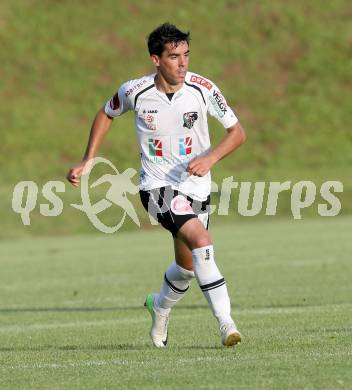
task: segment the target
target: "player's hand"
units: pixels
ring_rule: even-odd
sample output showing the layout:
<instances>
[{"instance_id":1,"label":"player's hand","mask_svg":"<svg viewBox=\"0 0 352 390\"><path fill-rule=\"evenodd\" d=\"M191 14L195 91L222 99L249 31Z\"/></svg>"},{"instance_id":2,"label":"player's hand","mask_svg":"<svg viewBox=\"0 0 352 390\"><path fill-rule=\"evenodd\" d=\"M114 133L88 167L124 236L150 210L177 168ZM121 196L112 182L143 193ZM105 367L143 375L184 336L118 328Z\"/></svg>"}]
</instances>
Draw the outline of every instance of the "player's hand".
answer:
<instances>
[{"instance_id":1,"label":"player's hand","mask_svg":"<svg viewBox=\"0 0 352 390\"><path fill-rule=\"evenodd\" d=\"M210 156L199 156L201 157L197 157L190 161L187 168L187 172L191 175L199 176L200 177L204 176L209 172L212 167L214 163Z\"/></svg>"},{"instance_id":2,"label":"player's hand","mask_svg":"<svg viewBox=\"0 0 352 390\"><path fill-rule=\"evenodd\" d=\"M67 179L73 186L78 187L80 182L80 177L89 171L91 166L91 160L83 160L82 162L75 166L71 168L66 176Z\"/></svg>"}]
</instances>

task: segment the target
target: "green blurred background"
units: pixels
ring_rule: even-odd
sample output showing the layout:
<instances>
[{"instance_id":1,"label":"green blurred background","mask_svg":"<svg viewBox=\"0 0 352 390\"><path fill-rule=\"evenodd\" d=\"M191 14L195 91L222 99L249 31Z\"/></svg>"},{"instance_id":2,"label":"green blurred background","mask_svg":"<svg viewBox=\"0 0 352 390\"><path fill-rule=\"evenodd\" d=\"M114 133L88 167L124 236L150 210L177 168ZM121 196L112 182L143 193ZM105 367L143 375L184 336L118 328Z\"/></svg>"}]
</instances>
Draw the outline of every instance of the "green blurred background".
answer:
<instances>
[{"instance_id":1,"label":"green blurred background","mask_svg":"<svg viewBox=\"0 0 352 390\"><path fill-rule=\"evenodd\" d=\"M327 180L338 180L344 183L344 193L338 195L342 202L341 216L351 213L352 119L351 101L352 79L352 3L346 0L289 2L275 0L270 2L246 1L145 1L141 2L109 0L93 1L17 1L3 0L0 4L0 127L1 131L0 156L0 216L1 224L0 239L29 235L66 234L96 232L84 214L70 207L69 203L80 203L80 192L66 183L66 193L60 195L64 202L64 213L56 218L42 217L39 212L39 203L47 203L43 196L39 196L37 206L31 215L31 226L23 226L19 215L11 210L12 191L18 181L33 180L41 187L49 180L62 180L70 167L79 161L84 151L91 123L96 112L123 82L153 71L146 48L146 36L157 25L167 21L177 24L182 29L191 31L191 70L217 82L248 134L248 142L234 154L218 164L213 171L213 178L219 185L226 176L233 176L238 181L290 181L311 180L318 185ZM138 151L135 136L132 112L114 121L99 155L110 159L121 172L129 166L139 170ZM292 219L288 194L279 199L279 217ZM240 219L236 210L236 193L233 194L231 216L213 218L214 223ZM209 120L214 144L223 136L224 130L215 120ZM102 218L108 223L114 224L119 220L118 207L111 207ZM136 195L133 199L144 227L148 228L149 224ZM316 216L319 196L313 206L302 212L304 218ZM102 186L94 196L101 199L108 187ZM132 222L125 224L124 229L138 229ZM258 218L274 218L264 216L265 206Z\"/></svg>"}]
</instances>

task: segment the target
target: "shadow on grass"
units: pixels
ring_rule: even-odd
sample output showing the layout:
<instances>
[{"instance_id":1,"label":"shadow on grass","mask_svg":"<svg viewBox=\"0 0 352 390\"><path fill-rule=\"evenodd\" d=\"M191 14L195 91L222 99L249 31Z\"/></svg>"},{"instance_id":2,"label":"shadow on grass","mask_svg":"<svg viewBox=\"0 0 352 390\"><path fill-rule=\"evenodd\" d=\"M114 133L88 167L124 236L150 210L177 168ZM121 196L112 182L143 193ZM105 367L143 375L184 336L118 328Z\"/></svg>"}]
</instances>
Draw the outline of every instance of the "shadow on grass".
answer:
<instances>
[{"instance_id":1,"label":"shadow on grass","mask_svg":"<svg viewBox=\"0 0 352 390\"><path fill-rule=\"evenodd\" d=\"M52 350L59 351L108 351L137 350L143 350L153 348L148 344L139 345L123 344L109 344L105 345L61 345L36 345L25 347L21 346L15 347L0 347L0 352L23 351L32 351L36 352L41 351L48 351Z\"/></svg>"},{"instance_id":2,"label":"shadow on grass","mask_svg":"<svg viewBox=\"0 0 352 390\"><path fill-rule=\"evenodd\" d=\"M129 310L131 311L143 309L143 303L139 304L141 305L133 306L98 307L36 307L8 308L0 308L0 315L4 314L34 312L34 313L43 312L103 312L124 311ZM232 306L232 309L237 311L246 310L284 309L305 308L317 308L332 305L336 306L339 305L350 305L351 301L340 301L342 302L320 303L309 304L308 302L301 302L286 304L258 305L250 305L246 306L240 305ZM176 307L180 310L202 310L204 309L209 310L208 304L185 305L181 304Z\"/></svg>"},{"instance_id":3,"label":"shadow on grass","mask_svg":"<svg viewBox=\"0 0 352 390\"><path fill-rule=\"evenodd\" d=\"M0 314L18 313L33 312L97 312L114 311L139 310L143 309L143 304L136 306L107 307L55 307L49 308L45 307L41 308L32 308L28 307L20 308L0 308ZM181 309L187 310L206 309L210 310L205 303L204 305L184 305L178 307Z\"/></svg>"},{"instance_id":4,"label":"shadow on grass","mask_svg":"<svg viewBox=\"0 0 352 390\"><path fill-rule=\"evenodd\" d=\"M55 351L123 351L160 351L160 349L155 348L149 343L147 344L136 345L128 344L109 344L87 345L65 345L61 346L55 345L35 345L26 347L22 346L15 347L0 347L0 352L26 352ZM216 345L212 346L206 345L191 345L189 346L180 346L168 348L168 350L219 350L224 348L220 345L218 346Z\"/></svg>"}]
</instances>

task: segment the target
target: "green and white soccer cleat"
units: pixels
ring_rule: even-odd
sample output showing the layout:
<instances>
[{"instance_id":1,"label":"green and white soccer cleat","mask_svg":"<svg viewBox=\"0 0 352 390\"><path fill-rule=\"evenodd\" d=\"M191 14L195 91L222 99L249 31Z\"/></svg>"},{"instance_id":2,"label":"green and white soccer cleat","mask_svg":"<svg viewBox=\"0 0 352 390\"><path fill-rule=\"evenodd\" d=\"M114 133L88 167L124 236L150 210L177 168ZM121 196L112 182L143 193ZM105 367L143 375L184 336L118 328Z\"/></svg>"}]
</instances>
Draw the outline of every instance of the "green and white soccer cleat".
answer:
<instances>
[{"instance_id":1,"label":"green and white soccer cleat","mask_svg":"<svg viewBox=\"0 0 352 390\"><path fill-rule=\"evenodd\" d=\"M221 324L220 331L222 340L222 344L225 346L233 346L241 342L241 335L236 326L234 323L226 323L222 325Z\"/></svg>"},{"instance_id":2,"label":"green and white soccer cleat","mask_svg":"<svg viewBox=\"0 0 352 390\"><path fill-rule=\"evenodd\" d=\"M168 333L167 326L168 328L169 315L162 315L155 310L154 306L155 294L148 294L145 301L144 305L147 309L151 315L152 319L152 324L150 334L154 345L159 348L163 348L167 345Z\"/></svg>"}]
</instances>

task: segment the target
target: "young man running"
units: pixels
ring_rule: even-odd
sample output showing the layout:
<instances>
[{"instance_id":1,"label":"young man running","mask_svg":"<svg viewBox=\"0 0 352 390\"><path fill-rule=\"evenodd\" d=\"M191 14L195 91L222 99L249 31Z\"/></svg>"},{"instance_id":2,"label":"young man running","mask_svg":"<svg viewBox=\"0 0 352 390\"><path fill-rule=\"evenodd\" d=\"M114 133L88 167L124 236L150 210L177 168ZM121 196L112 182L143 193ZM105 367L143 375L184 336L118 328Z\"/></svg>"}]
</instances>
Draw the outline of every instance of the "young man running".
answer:
<instances>
[{"instance_id":1,"label":"young man running","mask_svg":"<svg viewBox=\"0 0 352 390\"><path fill-rule=\"evenodd\" d=\"M213 247L208 229L210 193L211 185L210 170L216 162L228 155L245 141L245 133L238 120L215 84L204 77L188 71L189 59L189 33L182 32L176 26L166 23L154 30L148 37L148 47L151 59L156 68L156 73L124 83L115 94L97 114L93 123L86 152L81 163L71 169L66 177L75 186L79 186L80 178L89 160L95 157L99 146L113 119L130 110L134 111L137 136L140 147L141 164L140 181L140 195L142 203L146 210L157 219L162 226L171 232L174 242L175 258L166 271L159 293L147 295L145 304L152 317L151 337L155 347L165 347L167 343L167 327L171 308L182 298L189 287L191 280L195 277L214 315L218 321L223 345L232 346L241 341L241 336L231 316L231 307L225 281L215 262ZM214 116L226 128L227 133L216 147L211 149L208 129L207 114Z\"/></svg>"}]
</instances>

